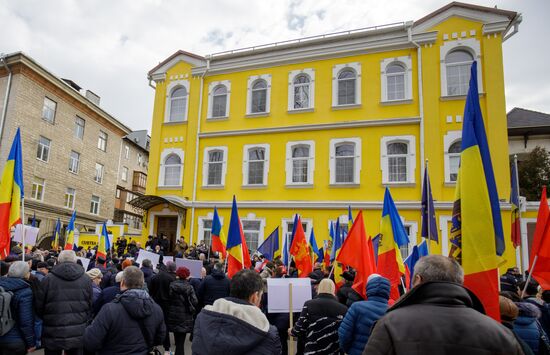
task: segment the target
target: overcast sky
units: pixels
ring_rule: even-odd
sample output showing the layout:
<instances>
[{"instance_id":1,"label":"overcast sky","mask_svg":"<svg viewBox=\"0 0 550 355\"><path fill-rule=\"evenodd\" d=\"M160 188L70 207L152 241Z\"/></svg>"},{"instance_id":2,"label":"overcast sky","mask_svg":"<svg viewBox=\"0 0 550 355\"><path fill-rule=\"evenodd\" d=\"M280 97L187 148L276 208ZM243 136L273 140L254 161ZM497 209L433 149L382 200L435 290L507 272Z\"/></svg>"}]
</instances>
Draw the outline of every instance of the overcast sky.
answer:
<instances>
[{"instance_id":1,"label":"overcast sky","mask_svg":"<svg viewBox=\"0 0 550 355\"><path fill-rule=\"evenodd\" d=\"M450 2L445 0L421 0L411 1L389 0L248 0L165 1L157 0L50 1L0 0L0 52L9 53L21 50L31 56L59 77L70 78L85 89L89 89L101 96L101 107L135 130L147 128L150 132L154 90L147 85L146 72L180 48L201 55L226 50L332 32L418 19ZM520 107L550 113L550 71L544 68L548 66L550 26L547 20L550 13L550 0L476 0L477 4L521 12L524 16L519 33L504 43L504 62L507 108Z\"/></svg>"}]
</instances>

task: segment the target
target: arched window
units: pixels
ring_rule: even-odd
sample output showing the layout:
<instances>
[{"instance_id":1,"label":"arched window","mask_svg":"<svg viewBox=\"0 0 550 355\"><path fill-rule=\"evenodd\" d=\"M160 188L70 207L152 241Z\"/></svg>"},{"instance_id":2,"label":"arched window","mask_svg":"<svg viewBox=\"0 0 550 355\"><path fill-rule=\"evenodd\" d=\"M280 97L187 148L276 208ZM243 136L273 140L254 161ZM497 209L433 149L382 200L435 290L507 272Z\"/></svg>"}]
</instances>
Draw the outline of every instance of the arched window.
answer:
<instances>
[{"instance_id":1,"label":"arched window","mask_svg":"<svg viewBox=\"0 0 550 355\"><path fill-rule=\"evenodd\" d=\"M387 91L387 100L404 100L406 96L405 83L405 79L406 71L404 66L400 63L393 63L388 65L386 69Z\"/></svg>"},{"instance_id":2,"label":"arched window","mask_svg":"<svg viewBox=\"0 0 550 355\"><path fill-rule=\"evenodd\" d=\"M447 95L466 95L468 91L470 75L470 67L474 60L474 59L471 53L462 49L450 51L445 58L447 89Z\"/></svg>"},{"instance_id":3,"label":"arched window","mask_svg":"<svg viewBox=\"0 0 550 355\"><path fill-rule=\"evenodd\" d=\"M450 181L455 182L457 181L459 167L460 165L461 142L461 140L457 140L449 147L448 152L449 166L449 170L450 176L449 174Z\"/></svg>"},{"instance_id":4,"label":"arched window","mask_svg":"<svg viewBox=\"0 0 550 355\"><path fill-rule=\"evenodd\" d=\"M355 145L352 143L344 143L336 145L335 150L335 183L354 183L355 167Z\"/></svg>"},{"instance_id":5,"label":"arched window","mask_svg":"<svg viewBox=\"0 0 550 355\"><path fill-rule=\"evenodd\" d=\"M407 171L408 167L408 146L406 143L398 142L388 143L387 150L388 159L389 177L389 182L406 182L408 175Z\"/></svg>"},{"instance_id":6,"label":"arched window","mask_svg":"<svg viewBox=\"0 0 550 355\"><path fill-rule=\"evenodd\" d=\"M264 180L264 176L265 166L266 160L265 149L260 147L255 147L248 150L248 185L260 185L265 184Z\"/></svg>"},{"instance_id":7,"label":"arched window","mask_svg":"<svg viewBox=\"0 0 550 355\"><path fill-rule=\"evenodd\" d=\"M306 183L308 182L310 153L310 147L307 145L296 145L292 147L292 183Z\"/></svg>"},{"instance_id":8,"label":"arched window","mask_svg":"<svg viewBox=\"0 0 550 355\"><path fill-rule=\"evenodd\" d=\"M226 110L227 106L227 100L228 94L227 87L223 85L219 85L215 87L212 93L212 117L214 118L219 117L223 117L227 116Z\"/></svg>"},{"instance_id":9,"label":"arched window","mask_svg":"<svg viewBox=\"0 0 550 355\"><path fill-rule=\"evenodd\" d=\"M337 104L340 105L356 104L356 83L357 77L355 72L351 69L345 69L340 71L338 75L337 86L338 84L337 99Z\"/></svg>"},{"instance_id":10,"label":"arched window","mask_svg":"<svg viewBox=\"0 0 550 355\"><path fill-rule=\"evenodd\" d=\"M252 89L251 113L262 113L266 112L267 94L267 84L265 80L261 79L253 83Z\"/></svg>"},{"instance_id":11,"label":"arched window","mask_svg":"<svg viewBox=\"0 0 550 355\"><path fill-rule=\"evenodd\" d=\"M293 82L293 109L299 109L310 108L310 77L304 74L296 76Z\"/></svg>"},{"instance_id":12,"label":"arched window","mask_svg":"<svg viewBox=\"0 0 550 355\"><path fill-rule=\"evenodd\" d=\"M224 158L224 152L221 150L213 150L208 152L208 176L207 185L222 185L222 177Z\"/></svg>"},{"instance_id":13,"label":"arched window","mask_svg":"<svg viewBox=\"0 0 550 355\"><path fill-rule=\"evenodd\" d=\"M185 119L187 104L187 91L185 87L181 86L175 89L171 94L170 99L170 109L169 122L175 122L184 121Z\"/></svg>"},{"instance_id":14,"label":"arched window","mask_svg":"<svg viewBox=\"0 0 550 355\"><path fill-rule=\"evenodd\" d=\"M165 158L163 167L164 171L164 186L177 186L181 185L182 161L180 157L176 154L170 154Z\"/></svg>"}]
</instances>

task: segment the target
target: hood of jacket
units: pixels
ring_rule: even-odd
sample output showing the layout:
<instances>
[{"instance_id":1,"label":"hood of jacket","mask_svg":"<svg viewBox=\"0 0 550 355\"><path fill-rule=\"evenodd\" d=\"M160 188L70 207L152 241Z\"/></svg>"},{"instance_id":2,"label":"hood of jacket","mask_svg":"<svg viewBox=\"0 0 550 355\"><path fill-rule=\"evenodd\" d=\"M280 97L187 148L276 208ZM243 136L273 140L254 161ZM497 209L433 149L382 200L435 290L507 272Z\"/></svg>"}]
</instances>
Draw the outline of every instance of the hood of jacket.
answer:
<instances>
[{"instance_id":1,"label":"hood of jacket","mask_svg":"<svg viewBox=\"0 0 550 355\"><path fill-rule=\"evenodd\" d=\"M541 312L539 308L533 304L532 303L524 302L517 302L515 303L518 308L519 313L517 321L521 318L530 319L530 323L537 319L541 317Z\"/></svg>"},{"instance_id":2,"label":"hood of jacket","mask_svg":"<svg viewBox=\"0 0 550 355\"><path fill-rule=\"evenodd\" d=\"M232 298L219 299L211 306L206 306L199 316L201 318L199 323L200 329L200 334L208 334L208 339L204 339L199 343L205 347L204 352L210 354L245 354L250 352L256 348L267 338L270 325L266 317L259 308L244 301Z\"/></svg>"},{"instance_id":3,"label":"hood of jacket","mask_svg":"<svg viewBox=\"0 0 550 355\"><path fill-rule=\"evenodd\" d=\"M389 300L391 287L390 283L387 278L381 277L376 277L371 279L368 283L366 288L367 300L375 298L380 298L384 300Z\"/></svg>"},{"instance_id":4,"label":"hood of jacket","mask_svg":"<svg viewBox=\"0 0 550 355\"><path fill-rule=\"evenodd\" d=\"M6 292L7 291L16 292L20 290L31 286L21 278L7 277L3 277L1 278L0 279L0 287L4 288Z\"/></svg>"},{"instance_id":5,"label":"hood of jacket","mask_svg":"<svg viewBox=\"0 0 550 355\"><path fill-rule=\"evenodd\" d=\"M78 265L77 263L69 262L61 262L53 267L51 273L62 279L69 281L75 280L79 278L84 274L84 270L82 266Z\"/></svg>"},{"instance_id":6,"label":"hood of jacket","mask_svg":"<svg viewBox=\"0 0 550 355\"><path fill-rule=\"evenodd\" d=\"M169 285L171 291L177 294L185 294L187 288L192 287L189 282L190 281L178 279L170 283L170 287Z\"/></svg>"},{"instance_id":7,"label":"hood of jacket","mask_svg":"<svg viewBox=\"0 0 550 355\"><path fill-rule=\"evenodd\" d=\"M141 267L141 271L143 272L145 278L146 278L153 275L154 273L153 269L146 267Z\"/></svg>"},{"instance_id":8,"label":"hood of jacket","mask_svg":"<svg viewBox=\"0 0 550 355\"><path fill-rule=\"evenodd\" d=\"M404 307L416 304L432 304L443 307L465 307L472 308L485 315L485 310L480 300L470 291L463 286L457 283L442 281L431 281L419 285L413 288L395 303L387 312Z\"/></svg>"},{"instance_id":9,"label":"hood of jacket","mask_svg":"<svg viewBox=\"0 0 550 355\"><path fill-rule=\"evenodd\" d=\"M226 277L223 271L215 270L213 269L210 275L214 278L220 280L218 279L222 279Z\"/></svg>"},{"instance_id":10,"label":"hood of jacket","mask_svg":"<svg viewBox=\"0 0 550 355\"><path fill-rule=\"evenodd\" d=\"M153 313L154 302L146 291L142 289L130 289L125 291L121 294L117 296L116 301L120 303L125 309L128 314L134 319L143 319L149 316Z\"/></svg>"}]
</instances>

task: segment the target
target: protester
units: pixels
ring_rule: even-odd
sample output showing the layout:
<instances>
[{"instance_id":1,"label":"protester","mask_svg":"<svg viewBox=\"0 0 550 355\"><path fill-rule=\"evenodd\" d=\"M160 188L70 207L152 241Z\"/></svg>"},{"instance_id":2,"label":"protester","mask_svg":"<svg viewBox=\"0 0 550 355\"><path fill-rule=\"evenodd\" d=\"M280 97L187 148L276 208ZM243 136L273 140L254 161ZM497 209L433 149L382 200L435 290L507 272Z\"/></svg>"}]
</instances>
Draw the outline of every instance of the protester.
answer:
<instances>
[{"instance_id":1,"label":"protester","mask_svg":"<svg viewBox=\"0 0 550 355\"><path fill-rule=\"evenodd\" d=\"M11 264L6 277L0 277L0 299L4 301L7 293L11 292L11 299L10 304L4 305L10 307L12 316L14 321L10 323L0 324L0 330L6 334L0 336L0 355L22 355L34 351L36 343L34 324L33 295L29 285L25 280L30 276L30 270L28 264L22 261L17 261Z\"/></svg>"},{"instance_id":2,"label":"protester","mask_svg":"<svg viewBox=\"0 0 550 355\"><path fill-rule=\"evenodd\" d=\"M151 280L154 275L154 271L152 266L152 262L148 259L144 259L141 264L141 270L144 274L145 283L146 283L148 289L152 288L151 287Z\"/></svg>"},{"instance_id":3,"label":"protester","mask_svg":"<svg viewBox=\"0 0 550 355\"><path fill-rule=\"evenodd\" d=\"M229 296L230 292L230 280L226 276L223 270L223 265L220 263L215 263L211 274L207 276L202 282L199 287L198 294L199 302L203 305L213 305L216 300Z\"/></svg>"},{"instance_id":4,"label":"protester","mask_svg":"<svg viewBox=\"0 0 550 355\"><path fill-rule=\"evenodd\" d=\"M36 271L33 273L36 278L40 281L42 281L44 277L48 274L49 270L48 269L48 264L45 262L41 261L37 263Z\"/></svg>"},{"instance_id":5,"label":"protester","mask_svg":"<svg viewBox=\"0 0 550 355\"><path fill-rule=\"evenodd\" d=\"M192 348L192 353L197 355L238 354L254 354L277 355L281 354L281 347L276 328L270 325L266 317L259 308L264 286L261 277L254 271L244 269L235 274L231 280L230 297L216 300L213 305L206 306L197 317L194 328Z\"/></svg>"},{"instance_id":6,"label":"protester","mask_svg":"<svg viewBox=\"0 0 550 355\"><path fill-rule=\"evenodd\" d=\"M86 328L84 336L84 346L87 351L99 354L148 354L153 347L162 343L165 337L166 329L164 323L163 314L161 309L142 288L144 283L143 273L136 266L130 266L123 271L121 283L121 294L112 302L104 306L91 324Z\"/></svg>"},{"instance_id":7,"label":"protester","mask_svg":"<svg viewBox=\"0 0 550 355\"><path fill-rule=\"evenodd\" d=\"M293 328L289 329L289 334L293 336L300 336L305 338L305 353L310 354L335 354L339 353L339 349L338 328L347 311L347 307L339 303L335 295L335 286L333 281L329 279L323 279L320 283L317 290L317 296L313 299L305 302L301 314Z\"/></svg>"},{"instance_id":8,"label":"protester","mask_svg":"<svg viewBox=\"0 0 550 355\"><path fill-rule=\"evenodd\" d=\"M123 271L117 273L115 277L115 285L103 289L97 301L93 305L93 313L98 314L102 307L106 304L114 300L119 293L121 292L120 288L120 284L122 279Z\"/></svg>"},{"instance_id":9,"label":"protester","mask_svg":"<svg viewBox=\"0 0 550 355\"><path fill-rule=\"evenodd\" d=\"M66 355L80 354L82 350L82 341L85 328L91 314L92 307L92 283L82 267L77 264L75 252L71 250L64 250L59 253L58 263L42 281L39 293L36 298L36 310L43 320L43 326L42 343L45 349L45 355L60 355L64 349Z\"/></svg>"},{"instance_id":10,"label":"protester","mask_svg":"<svg viewBox=\"0 0 550 355\"><path fill-rule=\"evenodd\" d=\"M546 334L550 334L550 305L548 304L542 299L538 297L538 282L531 280L525 288L525 282L521 282L519 286L520 286L521 290L525 290L523 297L523 301L527 302L532 304L538 308L540 312L540 317L539 321Z\"/></svg>"},{"instance_id":11,"label":"protester","mask_svg":"<svg viewBox=\"0 0 550 355\"><path fill-rule=\"evenodd\" d=\"M151 279L151 283L150 294L153 299L161 308L163 312L165 322L168 318L169 310L171 301L170 294L170 284L176 280L176 264L172 261L168 261L166 264L166 270L162 270ZM163 344L165 351L170 351L170 341L169 332L165 332L165 338Z\"/></svg>"},{"instance_id":12,"label":"protester","mask_svg":"<svg viewBox=\"0 0 550 355\"><path fill-rule=\"evenodd\" d=\"M483 314L483 307L475 295L462 286L464 279L464 273L461 266L453 259L439 255L429 255L421 258L414 267L413 288L389 309L387 313L376 324L365 348L363 354L410 354L411 348L417 354L523 354L522 348L511 331Z\"/></svg>"},{"instance_id":13,"label":"protester","mask_svg":"<svg viewBox=\"0 0 550 355\"><path fill-rule=\"evenodd\" d=\"M94 268L90 270L86 272L86 273L92 282L92 305L94 305L99 298L102 292L102 291L99 285L100 285L102 279L102 275L100 270L98 268Z\"/></svg>"},{"instance_id":14,"label":"protester","mask_svg":"<svg viewBox=\"0 0 550 355\"><path fill-rule=\"evenodd\" d=\"M339 328L339 336L340 346L343 351L351 355L362 354L371 332L373 324L386 313L388 306L388 302L390 295L390 284L389 280L376 274L373 274L368 278L366 290L367 300L353 303L344 318Z\"/></svg>"},{"instance_id":15,"label":"protester","mask_svg":"<svg viewBox=\"0 0 550 355\"><path fill-rule=\"evenodd\" d=\"M170 284L170 295L171 301L169 309L168 318L165 323L169 326L167 330L174 333L174 337L176 348L175 355L184 355L184 346L187 333L192 333L193 329L193 317L198 308L198 301L193 288L189 282L190 272L188 268L184 267L179 267L176 271L177 280Z\"/></svg>"},{"instance_id":16,"label":"protester","mask_svg":"<svg viewBox=\"0 0 550 355\"><path fill-rule=\"evenodd\" d=\"M541 315L539 308L532 304L527 302L517 302L516 304L518 311L518 316L513 325L513 329L516 334L530 347L534 354L539 354L542 345L550 349L550 344L538 320Z\"/></svg>"}]
</instances>

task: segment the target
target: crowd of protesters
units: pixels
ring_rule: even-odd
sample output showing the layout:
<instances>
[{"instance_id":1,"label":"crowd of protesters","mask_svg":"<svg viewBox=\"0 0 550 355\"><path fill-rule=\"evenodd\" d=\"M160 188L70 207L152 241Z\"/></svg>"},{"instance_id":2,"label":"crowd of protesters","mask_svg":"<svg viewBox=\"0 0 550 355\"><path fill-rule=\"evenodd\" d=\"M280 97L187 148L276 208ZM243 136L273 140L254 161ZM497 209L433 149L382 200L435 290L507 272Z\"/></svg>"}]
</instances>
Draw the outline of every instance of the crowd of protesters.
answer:
<instances>
[{"instance_id":1,"label":"crowd of protesters","mask_svg":"<svg viewBox=\"0 0 550 355\"><path fill-rule=\"evenodd\" d=\"M261 255L254 255L252 270L242 270L230 279L226 276L224 263L203 244L189 246L182 237L172 247L166 237L149 237L144 247L163 256L167 254L204 261L201 278L191 277L188 268L178 266L170 259L154 267L149 259L138 265L135 261L142 245L120 237L107 257L94 257L94 250L25 250L24 262L21 247L14 246L10 255L1 262L0 293L0 354L23 355L42 347L45 354L147 354L154 349L162 349L167 355L175 344L175 355L184 354L187 335L194 354L287 354L289 336L297 339L296 354L550 354L550 292L541 290L533 280L527 283L517 269L509 269L501 279L501 324L486 316L478 298L463 287L464 274L460 265L452 259L436 255L422 257L414 267L412 288L395 301L390 300L390 281L375 273L368 278L365 301L352 287L355 275L352 269L343 272L344 283L336 287L329 267L317 262L310 276L312 297L295 316L291 326L289 313L267 313L269 297L265 279L297 277L297 271L291 264L288 268L278 259L263 262ZM91 259L86 271L76 255Z\"/></svg>"}]
</instances>

